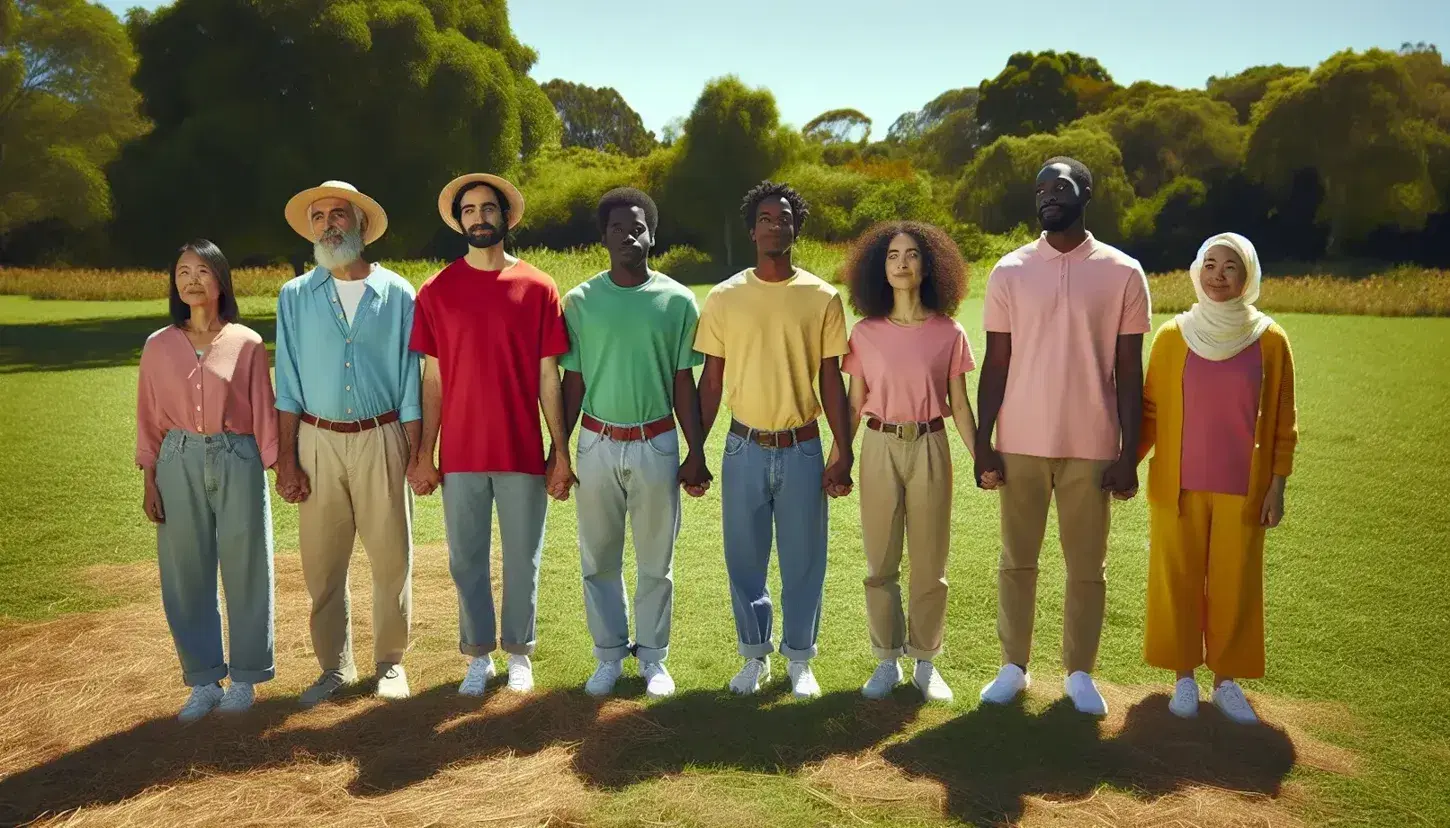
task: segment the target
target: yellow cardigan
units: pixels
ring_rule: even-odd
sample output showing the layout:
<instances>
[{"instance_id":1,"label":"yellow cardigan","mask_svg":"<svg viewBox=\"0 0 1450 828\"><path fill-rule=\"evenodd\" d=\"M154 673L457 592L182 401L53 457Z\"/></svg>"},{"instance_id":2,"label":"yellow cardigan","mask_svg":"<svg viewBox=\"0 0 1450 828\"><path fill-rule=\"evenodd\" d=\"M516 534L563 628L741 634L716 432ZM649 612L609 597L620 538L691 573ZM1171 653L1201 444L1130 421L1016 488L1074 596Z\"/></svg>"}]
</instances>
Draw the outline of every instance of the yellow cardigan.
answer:
<instances>
[{"instance_id":1,"label":"yellow cardigan","mask_svg":"<svg viewBox=\"0 0 1450 828\"><path fill-rule=\"evenodd\" d=\"M1139 462L1153 452L1148 471L1148 500L1151 507L1178 511L1182 447L1184 370L1189 348L1175 320L1170 320L1159 329L1152 343L1144 386L1143 417L1138 455ZM1292 473L1293 457L1298 438L1292 354L1286 332L1274 323L1261 336L1263 375L1244 519L1250 523L1259 523L1262 505L1274 475L1287 477Z\"/></svg>"}]
</instances>

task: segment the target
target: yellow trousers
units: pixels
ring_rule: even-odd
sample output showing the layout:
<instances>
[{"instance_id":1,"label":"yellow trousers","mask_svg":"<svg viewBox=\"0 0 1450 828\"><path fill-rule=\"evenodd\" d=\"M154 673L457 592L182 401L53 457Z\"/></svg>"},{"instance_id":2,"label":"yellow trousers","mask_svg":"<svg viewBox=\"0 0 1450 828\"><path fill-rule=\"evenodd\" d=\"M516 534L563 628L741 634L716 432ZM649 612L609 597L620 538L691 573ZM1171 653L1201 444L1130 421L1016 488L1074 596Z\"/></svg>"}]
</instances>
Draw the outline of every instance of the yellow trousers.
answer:
<instances>
[{"instance_id":1,"label":"yellow trousers","mask_svg":"<svg viewBox=\"0 0 1450 828\"><path fill-rule=\"evenodd\" d=\"M1218 674L1238 678L1259 678L1264 674L1263 556L1265 535L1263 526L1245 522L1245 497L1194 491L1181 491L1177 515L1172 508L1155 507L1150 510L1150 552L1144 658L1152 666L1177 671L1191 671L1203 664Z\"/></svg>"}]
</instances>

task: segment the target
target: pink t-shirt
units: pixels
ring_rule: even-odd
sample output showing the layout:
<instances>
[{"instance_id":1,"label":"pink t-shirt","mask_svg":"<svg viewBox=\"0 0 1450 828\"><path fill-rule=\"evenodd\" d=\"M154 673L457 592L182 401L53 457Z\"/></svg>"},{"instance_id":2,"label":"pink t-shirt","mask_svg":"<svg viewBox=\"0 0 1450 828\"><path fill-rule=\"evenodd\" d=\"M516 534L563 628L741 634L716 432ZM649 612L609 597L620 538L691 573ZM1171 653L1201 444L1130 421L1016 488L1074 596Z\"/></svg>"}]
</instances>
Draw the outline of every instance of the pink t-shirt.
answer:
<instances>
[{"instance_id":1,"label":"pink t-shirt","mask_svg":"<svg viewBox=\"0 0 1450 828\"><path fill-rule=\"evenodd\" d=\"M1229 360L1211 361L1189 351L1183 373L1183 423L1180 486L1186 490L1245 496L1248 490L1263 373L1262 353L1259 343L1255 343Z\"/></svg>"},{"instance_id":2,"label":"pink t-shirt","mask_svg":"<svg viewBox=\"0 0 1450 828\"><path fill-rule=\"evenodd\" d=\"M1060 253L1048 243L1044 237L1003 257L990 274L985 303L985 329L990 333L1011 333L1011 358L1004 399L996 427L996 449L1001 452L1049 458L1112 460L1119 456L1121 442L1115 384L1116 341L1120 335L1147 334L1151 329L1150 304L1145 274L1136 259L1090 236L1072 252Z\"/></svg>"},{"instance_id":3,"label":"pink t-shirt","mask_svg":"<svg viewBox=\"0 0 1450 828\"><path fill-rule=\"evenodd\" d=\"M159 447L168 431L178 429L198 434L230 433L255 436L264 468L275 464L278 448L277 415L266 347L260 335L239 323L227 323L217 334L201 358L184 331L172 324L152 334L144 345L140 361L138 385L136 464L143 468L155 467Z\"/></svg>"},{"instance_id":4,"label":"pink t-shirt","mask_svg":"<svg viewBox=\"0 0 1450 828\"><path fill-rule=\"evenodd\" d=\"M862 412L892 423L923 422L952 413L946 401L949 380L973 370L975 365L967 337L959 322L937 314L915 327L902 326L883 318L864 319L855 325L849 339L849 351L842 363L843 371L866 382L867 392Z\"/></svg>"}]
</instances>

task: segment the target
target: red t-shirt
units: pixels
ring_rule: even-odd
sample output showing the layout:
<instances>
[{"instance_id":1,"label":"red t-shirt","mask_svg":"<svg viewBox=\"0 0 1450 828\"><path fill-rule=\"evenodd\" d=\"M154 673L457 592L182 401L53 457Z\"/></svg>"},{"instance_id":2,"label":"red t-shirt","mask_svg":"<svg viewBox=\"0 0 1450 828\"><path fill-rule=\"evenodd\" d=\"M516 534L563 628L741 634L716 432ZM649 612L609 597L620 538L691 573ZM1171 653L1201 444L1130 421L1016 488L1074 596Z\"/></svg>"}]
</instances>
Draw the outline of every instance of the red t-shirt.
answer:
<instances>
[{"instance_id":1,"label":"red t-shirt","mask_svg":"<svg viewBox=\"0 0 1450 828\"><path fill-rule=\"evenodd\" d=\"M425 282L416 295L410 350L438 358L443 386L440 472L543 474L545 469L539 409L540 360L567 352L568 340L558 289L551 277L521 260L503 271L480 271L458 259Z\"/></svg>"}]
</instances>

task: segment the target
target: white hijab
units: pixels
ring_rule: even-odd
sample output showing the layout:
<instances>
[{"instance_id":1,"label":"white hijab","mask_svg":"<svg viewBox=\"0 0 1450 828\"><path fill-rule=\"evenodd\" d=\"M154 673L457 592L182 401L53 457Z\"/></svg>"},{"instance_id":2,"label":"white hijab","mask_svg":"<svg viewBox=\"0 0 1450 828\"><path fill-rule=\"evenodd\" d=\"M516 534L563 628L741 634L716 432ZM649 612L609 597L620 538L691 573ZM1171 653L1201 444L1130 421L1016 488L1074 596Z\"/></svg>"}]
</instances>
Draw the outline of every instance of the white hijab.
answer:
<instances>
[{"instance_id":1,"label":"white hijab","mask_svg":"<svg viewBox=\"0 0 1450 828\"><path fill-rule=\"evenodd\" d=\"M1256 342L1273 321L1253 305L1260 292L1261 269L1255 248L1247 238L1234 233L1221 233L1210 238L1201 245L1189 272L1198 300L1187 312L1177 315L1176 321L1190 349L1204 359L1222 361L1230 359ZM1245 271L1244 289L1238 298L1222 302L1211 299L1202 287L1200 274L1208 251L1215 246L1225 246L1235 251L1243 262Z\"/></svg>"}]
</instances>

